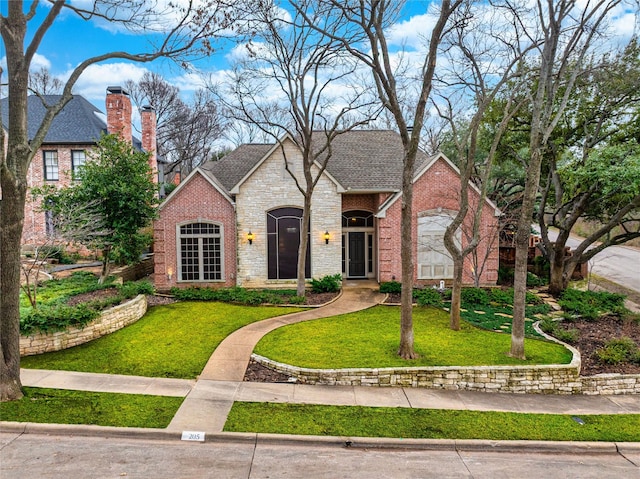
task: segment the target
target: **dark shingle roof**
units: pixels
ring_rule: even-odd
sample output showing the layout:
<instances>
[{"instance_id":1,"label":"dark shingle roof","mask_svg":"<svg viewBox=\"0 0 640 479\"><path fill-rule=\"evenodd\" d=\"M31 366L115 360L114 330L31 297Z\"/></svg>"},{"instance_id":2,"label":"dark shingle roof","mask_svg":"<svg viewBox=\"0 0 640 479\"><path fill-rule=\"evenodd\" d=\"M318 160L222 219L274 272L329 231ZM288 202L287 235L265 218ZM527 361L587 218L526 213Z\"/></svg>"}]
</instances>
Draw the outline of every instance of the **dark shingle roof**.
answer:
<instances>
[{"instance_id":1,"label":"dark shingle roof","mask_svg":"<svg viewBox=\"0 0 640 479\"><path fill-rule=\"evenodd\" d=\"M104 119L104 114L82 96L74 95L70 101L54 119L44 140L44 144L62 144L66 143L79 144L89 144L97 141L102 133L106 133L106 123ZM28 96L28 106L27 126L29 141L34 137L44 117L46 110L40 98L36 96ZM2 119L5 129L8 123L8 101L5 97L2 101ZM56 103L59 99L60 95L44 95L44 101L49 105Z\"/></svg>"},{"instance_id":2,"label":"dark shingle roof","mask_svg":"<svg viewBox=\"0 0 640 479\"><path fill-rule=\"evenodd\" d=\"M327 172L335 178L344 188L354 191L401 191L404 150L399 133L389 130L354 130L337 136L332 143L332 157L327 164ZM203 169L214 176L229 191L273 148L274 144L244 144L218 161L205 163ZM427 154L419 150L416 162L416 170L428 160Z\"/></svg>"},{"instance_id":3,"label":"dark shingle roof","mask_svg":"<svg viewBox=\"0 0 640 479\"><path fill-rule=\"evenodd\" d=\"M211 174L216 179L229 191L263 158L274 145L272 144L245 144L240 146L217 161L211 161L204 164L201 168L207 173Z\"/></svg>"},{"instance_id":4,"label":"dark shingle roof","mask_svg":"<svg viewBox=\"0 0 640 479\"><path fill-rule=\"evenodd\" d=\"M83 97L75 94L53 120L43 143L48 144L95 144L100 138L101 134L107 134L106 115ZM34 95L27 97L28 114L27 119L27 130L29 140L33 139L47 111L41 99ZM3 98L2 103L2 123L6 130L8 123L8 98ZM53 105L60 99L61 95L45 95L41 97L47 105ZM133 142L134 147L141 149L141 141L134 137Z\"/></svg>"}]
</instances>

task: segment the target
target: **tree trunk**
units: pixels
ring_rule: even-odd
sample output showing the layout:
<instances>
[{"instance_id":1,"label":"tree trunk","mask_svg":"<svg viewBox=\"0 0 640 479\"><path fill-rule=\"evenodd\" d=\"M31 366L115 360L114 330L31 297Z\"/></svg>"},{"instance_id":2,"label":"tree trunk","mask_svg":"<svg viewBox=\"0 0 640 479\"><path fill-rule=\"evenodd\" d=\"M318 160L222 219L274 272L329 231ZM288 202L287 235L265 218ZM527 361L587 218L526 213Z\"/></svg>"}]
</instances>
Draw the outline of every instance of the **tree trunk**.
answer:
<instances>
[{"instance_id":1,"label":"tree trunk","mask_svg":"<svg viewBox=\"0 0 640 479\"><path fill-rule=\"evenodd\" d=\"M111 247L106 247L102 250L103 260L100 278L97 282L102 285L107 278L109 274L109 270L110 256Z\"/></svg>"},{"instance_id":2,"label":"tree trunk","mask_svg":"<svg viewBox=\"0 0 640 479\"><path fill-rule=\"evenodd\" d=\"M450 329L457 331L460 331L460 318L461 298L463 263L464 259L454 259L454 273L450 311Z\"/></svg>"},{"instance_id":3,"label":"tree trunk","mask_svg":"<svg viewBox=\"0 0 640 479\"><path fill-rule=\"evenodd\" d=\"M20 333L19 329L20 319L19 303L20 289L20 254L26 192L26 182L12 175L6 168L1 168L0 173L0 183L2 190L2 197L0 205L0 289L2 293L0 299L0 354L2 359L0 363L0 401L18 400L23 396L20 378L20 356L19 345Z\"/></svg>"},{"instance_id":4,"label":"tree trunk","mask_svg":"<svg viewBox=\"0 0 640 479\"><path fill-rule=\"evenodd\" d=\"M401 304L401 326L400 343L398 351L398 355L404 359L414 359L418 357L414 350L414 339L412 314L413 310L413 277L414 273L413 258L412 223L412 178L413 172L411 167L407 173L407 168L405 164L405 171L403 175L403 187L401 221L401 275L402 279Z\"/></svg>"},{"instance_id":5,"label":"tree trunk","mask_svg":"<svg viewBox=\"0 0 640 479\"><path fill-rule=\"evenodd\" d=\"M297 278L297 296L304 296L306 292L306 255L309 239L309 229L310 219L312 188L308 188L307 193L304 198L303 216L302 220L301 229L300 245L298 253Z\"/></svg>"},{"instance_id":6,"label":"tree trunk","mask_svg":"<svg viewBox=\"0 0 640 479\"><path fill-rule=\"evenodd\" d=\"M568 282L565 276L565 260L563 252L556 251L550 262L550 274L549 293L556 297L566 289Z\"/></svg>"}]
</instances>

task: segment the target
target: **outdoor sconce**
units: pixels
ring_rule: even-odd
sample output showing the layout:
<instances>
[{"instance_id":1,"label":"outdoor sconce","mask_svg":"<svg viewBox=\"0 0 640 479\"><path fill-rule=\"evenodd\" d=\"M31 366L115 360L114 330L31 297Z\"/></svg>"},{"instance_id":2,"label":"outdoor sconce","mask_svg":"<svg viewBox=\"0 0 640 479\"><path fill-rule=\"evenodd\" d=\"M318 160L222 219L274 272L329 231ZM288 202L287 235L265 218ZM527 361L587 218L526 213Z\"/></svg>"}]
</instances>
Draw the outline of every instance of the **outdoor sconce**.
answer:
<instances>
[{"instance_id":1,"label":"outdoor sconce","mask_svg":"<svg viewBox=\"0 0 640 479\"><path fill-rule=\"evenodd\" d=\"M168 268L167 273L167 275L170 282L172 279L173 274L173 270L172 268Z\"/></svg>"},{"instance_id":2,"label":"outdoor sconce","mask_svg":"<svg viewBox=\"0 0 640 479\"><path fill-rule=\"evenodd\" d=\"M254 235L250 230L247 235L247 239L250 245L252 245L253 239L254 239Z\"/></svg>"},{"instance_id":3,"label":"outdoor sconce","mask_svg":"<svg viewBox=\"0 0 640 479\"><path fill-rule=\"evenodd\" d=\"M327 244L329 243L330 235L328 231L329 230L325 231L324 236L325 244Z\"/></svg>"}]
</instances>

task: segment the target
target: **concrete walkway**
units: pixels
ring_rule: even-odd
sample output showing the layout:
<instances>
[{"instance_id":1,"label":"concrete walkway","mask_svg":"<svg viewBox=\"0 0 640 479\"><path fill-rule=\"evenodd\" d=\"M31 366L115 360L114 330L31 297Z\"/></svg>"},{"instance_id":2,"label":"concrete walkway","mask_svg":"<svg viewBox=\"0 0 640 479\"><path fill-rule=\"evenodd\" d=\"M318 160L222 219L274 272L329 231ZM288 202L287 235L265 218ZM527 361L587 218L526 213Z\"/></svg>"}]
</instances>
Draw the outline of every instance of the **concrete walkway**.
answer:
<instances>
[{"instance_id":1,"label":"concrete walkway","mask_svg":"<svg viewBox=\"0 0 640 479\"><path fill-rule=\"evenodd\" d=\"M244 373L255 345L265 334L283 325L362 310L379 303L385 298L377 292L377 286L366 282L346 282L342 295L334 302L319 308L253 323L231 334L217 348L197 380L166 379L60 371L22 370L21 377L24 386L186 397L167 430L172 431L201 431L211 434L221 432L233 401L244 401L421 408L568 414L640 414L640 396L581 396L535 395L436 390L416 388L389 388L358 386L324 386L284 383L259 383L243 382Z\"/></svg>"}]
</instances>

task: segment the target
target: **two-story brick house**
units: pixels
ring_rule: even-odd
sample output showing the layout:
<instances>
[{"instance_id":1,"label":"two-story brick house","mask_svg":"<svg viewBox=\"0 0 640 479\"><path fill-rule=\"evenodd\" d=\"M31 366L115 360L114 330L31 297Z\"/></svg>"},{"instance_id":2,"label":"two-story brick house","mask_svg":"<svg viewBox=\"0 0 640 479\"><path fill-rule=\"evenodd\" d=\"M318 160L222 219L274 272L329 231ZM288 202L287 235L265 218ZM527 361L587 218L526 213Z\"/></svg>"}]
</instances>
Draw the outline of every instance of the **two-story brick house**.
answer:
<instances>
[{"instance_id":1,"label":"two-story brick house","mask_svg":"<svg viewBox=\"0 0 640 479\"><path fill-rule=\"evenodd\" d=\"M285 167L283 149L277 144L244 144L218 161L207 163L193 171L166 199L160 207L160 215L154 226L155 282L159 289L196 285L213 286L277 287L295 282L302 212L303 198ZM382 282L401 278L400 223L403 148L399 135L392 131L352 131L338 136L332 144L333 155L315 187L312 202L306 277L312 279L339 272L346 278L370 278ZM443 244L444 230L457 210L460 185L458 169L442 154L429 157L420 151L414 177L413 224L415 284L436 285L453 277L452 261ZM496 284L498 264L497 233L497 207L485 200L482 216L480 258L486 258L480 278L481 284ZM284 137L282 143L290 169L297 175L302 175L302 158L299 149L290 138ZM470 259L465 263L464 281L471 284L473 267ZM469 194L473 209L478 206L478 189L471 185ZM458 240L465 244L466 235L461 230Z\"/></svg>"},{"instance_id":2,"label":"two-story brick house","mask_svg":"<svg viewBox=\"0 0 640 479\"><path fill-rule=\"evenodd\" d=\"M74 174L90 157L90 152L102 135L107 133L120 135L123 139L132 143L135 148L150 152L150 166L157 172L156 139L156 112L150 107L143 108L141 112L142 139L135 138L132 133L132 105L128 93L120 86L107 87L106 102L106 115L80 95L75 95L54 119L40 149L36 154L27 173L28 188L45 185L52 185L58 187L68 186L72 183ZM24 246L42 244L51 231L52 225L51 218L41 209L40 205L27 194L27 199L23 232L23 242ZM60 95L45 95L41 98L33 95L28 97L28 134L30 140L35 136L45 114L45 108L43 101L47 104L54 104L60 99ZM8 121L8 99L2 100L2 124L5 129Z\"/></svg>"}]
</instances>

